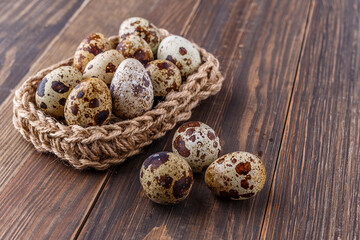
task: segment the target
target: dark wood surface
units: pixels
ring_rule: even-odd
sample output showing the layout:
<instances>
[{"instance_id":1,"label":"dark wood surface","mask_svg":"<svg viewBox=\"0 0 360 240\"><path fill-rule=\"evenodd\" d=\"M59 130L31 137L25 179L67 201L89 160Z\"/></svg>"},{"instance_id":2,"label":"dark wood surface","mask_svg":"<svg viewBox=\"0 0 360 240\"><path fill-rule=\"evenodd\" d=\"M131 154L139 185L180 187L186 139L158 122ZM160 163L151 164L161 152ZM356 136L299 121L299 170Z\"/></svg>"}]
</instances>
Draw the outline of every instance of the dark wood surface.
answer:
<instances>
[{"instance_id":1,"label":"dark wood surface","mask_svg":"<svg viewBox=\"0 0 360 240\"><path fill-rule=\"evenodd\" d=\"M357 163L360 158L360 115L359 52L360 2L351 0L337 1L251 0L141 1L88 0L84 1L15 1L5 0L0 2L0 239L214 239L359 239L360 199L360 168ZM38 153L12 126L12 93L26 78L37 71L72 55L82 38L92 32L100 31L108 36L117 34L120 24L126 17L139 16L149 19L156 25L194 41L218 57L225 80L221 93L202 102L193 112L192 119L207 123L219 133L224 153L240 150L251 152L260 156L267 168L267 181L265 187L255 198L245 201L225 201L214 197L203 182L204 174L196 174L194 187L188 199L176 206L159 206L145 198L138 180L138 172L143 160L152 153L170 149L173 130L118 167L102 172L92 170L80 171L68 167L51 154Z\"/></svg>"},{"instance_id":2,"label":"dark wood surface","mask_svg":"<svg viewBox=\"0 0 360 240\"><path fill-rule=\"evenodd\" d=\"M272 184L262 237L273 239L288 239L292 238L307 239L359 239L360 193L360 84L359 80L360 68L359 2L351 1L342 1L341 5L331 1L320 1L315 4L310 21L309 30L296 79L288 117L279 156L278 164ZM277 232L273 229L282 229Z\"/></svg>"}]
</instances>

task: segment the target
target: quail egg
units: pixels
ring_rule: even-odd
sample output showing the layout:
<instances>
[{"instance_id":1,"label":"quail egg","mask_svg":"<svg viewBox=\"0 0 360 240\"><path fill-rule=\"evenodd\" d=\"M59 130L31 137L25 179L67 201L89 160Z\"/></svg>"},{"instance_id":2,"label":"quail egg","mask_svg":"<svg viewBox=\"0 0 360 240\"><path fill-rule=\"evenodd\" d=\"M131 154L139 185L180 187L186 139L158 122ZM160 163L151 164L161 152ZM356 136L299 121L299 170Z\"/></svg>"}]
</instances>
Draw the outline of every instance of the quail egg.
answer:
<instances>
[{"instance_id":1,"label":"quail egg","mask_svg":"<svg viewBox=\"0 0 360 240\"><path fill-rule=\"evenodd\" d=\"M154 99L153 92L153 88L151 80L144 67L138 60L131 58L124 60L119 66L116 71L110 86L110 90L112 98L113 104L113 111L116 116L127 119L142 115L145 111L150 110L153 104Z\"/></svg>"},{"instance_id":2,"label":"quail egg","mask_svg":"<svg viewBox=\"0 0 360 240\"><path fill-rule=\"evenodd\" d=\"M146 41L149 45L154 55L156 55L159 44L161 40L161 34L158 28L151 23L147 20L143 18L137 17L131 17L133 18L126 19L121 25L119 31L119 36L130 34L136 35L140 37Z\"/></svg>"},{"instance_id":3,"label":"quail egg","mask_svg":"<svg viewBox=\"0 0 360 240\"><path fill-rule=\"evenodd\" d=\"M82 76L80 72L75 68L71 66L64 66L53 70L44 77L38 86L35 98L36 103L38 108L39 108L45 113L51 116L56 117L64 117L64 107L68 96L71 90L82 80Z\"/></svg>"},{"instance_id":4,"label":"quail egg","mask_svg":"<svg viewBox=\"0 0 360 240\"><path fill-rule=\"evenodd\" d=\"M173 152L178 154L184 158L189 164L194 172L200 172L204 170L214 161L218 158L221 151L221 147L220 143L219 138L213 129L207 125L201 122L193 121L182 124L177 130L174 135L172 143L172 148Z\"/></svg>"},{"instance_id":5,"label":"quail egg","mask_svg":"<svg viewBox=\"0 0 360 240\"><path fill-rule=\"evenodd\" d=\"M188 40L182 37L173 35L174 36L169 36L162 40L159 46L157 54L157 59L165 59L170 61L176 65L181 71L181 75L185 77L197 71L201 63L201 59L200 55L198 51L192 43Z\"/></svg>"},{"instance_id":6,"label":"quail egg","mask_svg":"<svg viewBox=\"0 0 360 240\"><path fill-rule=\"evenodd\" d=\"M235 200L242 200L250 198L256 195L264 186L266 179L266 170L261 160L256 156L250 153L240 151L227 154L214 161L208 168L205 175L205 182L210 189L217 195L224 198Z\"/></svg>"},{"instance_id":7,"label":"quail egg","mask_svg":"<svg viewBox=\"0 0 360 240\"><path fill-rule=\"evenodd\" d=\"M114 74L116 70L119 65L124 59L124 58L121 53L114 49L113 49L106 51L95 56L95 58L90 61L86 66L86 67L83 73L83 77L84 79L91 78L98 78L102 80L107 84L110 84Z\"/></svg>"},{"instance_id":8,"label":"quail egg","mask_svg":"<svg viewBox=\"0 0 360 240\"><path fill-rule=\"evenodd\" d=\"M117 50L126 58L134 58L140 61L144 65L149 62L153 60L153 54L150 47L145 40L135 35L123 35L123 36L116 49Z\"/></svg>"},{"instance_id":9,"label":"quail egg","mask_svg":"<svg viewBox=\"0 0 360 240\"><path fill-rule=\"evenodd\" d=\"M140 182L147 196L153 201L160 204L175 204L185 199L189 195L194 181L192 171L187 162L178 155L170 152L159 152L148 157L143 163L140 172Z\"/></svg>"},{"instance_id":10,"label":"quail egg","mask_svg":"<svg viewBox=\"0 0 360 240\"><path fill-rule=\"evenodd\" d=\"M93 126L99 126L105 124L109 121L111 114L112 105L110 92L105 82L99 79L95 78L90 78L84 80L73 89L69 95L65 107L65 119L68 125L79 125L84 127Z\"/></svg>"},{"instance_id":11,"label":"quail egg","mask_svg":"<svg viewBox=\"0 0 360 240\"><path fill-rule=\"evenodd\" d=\"M151 79L153 85L154 91L154 96L159 97L164 97L170 92L174 90L178 90L182 82L180 70L171 62L166 60L160 59L162 60L155 60L148 63L145 67Z\"/></svg>"},{"instance_id":12,"label":"quail egg","mask_svg":"<svg viewBox=\"0 0 360 240\"><path fill-rule=\"evenodd\" d=\"M111 49L111 44L109 41L103 34L99 33L93 33L81 42L76 51L74 57L73 64L79 71L83 72L83 71L88 63L89 62L98 54Z\"/></svg>"}]
</instances>

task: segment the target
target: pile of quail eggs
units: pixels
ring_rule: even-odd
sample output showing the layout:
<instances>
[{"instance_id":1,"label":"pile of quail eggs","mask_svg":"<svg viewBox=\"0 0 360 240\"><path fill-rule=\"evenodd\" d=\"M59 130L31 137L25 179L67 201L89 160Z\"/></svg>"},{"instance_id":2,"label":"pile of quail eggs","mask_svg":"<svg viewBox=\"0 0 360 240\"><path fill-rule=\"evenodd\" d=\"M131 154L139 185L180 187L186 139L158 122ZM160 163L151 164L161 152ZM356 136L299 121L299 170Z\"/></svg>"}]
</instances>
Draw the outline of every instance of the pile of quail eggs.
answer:
<instances>
[{"instance_id":1,"label":"pile of quail eggs","mask_svg":"<svg viewBox=\"0 0 360 240\"><path fill-rule=\"evenodd\" d=\"M175 204L187 198L193 185L194 180L193 173L199 173L206 170L205 175L205 182L209 189L219 197L234 200L242 200L252 198L264 187L266 178L266 172L265 167L261 160L256 156L250 153L240 151L226 154L220 158L221 148L219 137L213 129L204 123L195 121L182 124L177 130L174 135L172 143L172 152L161 152L153 154L146 159L143 163L140 170L140 182L147 197L153 201L160 204Z\"/></svg>"},{"instance_id":2,"label":"pile of quail eggs","mask_svg":"<svg viewBox=\"0 0 360 240\"><path fill-rule=\"evenodd\" d=\"M119 30L120 42L116 47L102 33L93 33L81 42L75 53L72 66L65 66L57 68L46 75L38 86L35 98L37 107L50 116L57 118L65 118L68 125L79 125L84 127L104 125L108 122L112 113L122 119L130 119L141 115L152 108L154 104L154 98L162 100L169 92L178 90L182 82L187 76L197 71L201 63L201 58L199 53L192 43L183 37L171 35L163 39L159 29L147 20L139 17L134 17L126 20L122 23Z\"/></svg>"},{"instance_id":3,"label":"pile of quail eggs","mask_svg":"<svg viewBox=\"0 0 360 240\"><path fill-rule=\"evenodd\" d=\"M171 35L163 39L159 29L147 20L139 17L134 17L126 20L122 23L119 30L120 42L116 47L101 33L93 33L81 42L75 53L72 66L65 66L57 68L46 75L38 85L35 98L37 107L50 116L57 118L65 118L68 125L93 126L99 126L108 123L112 113L122 119L130 119L141 115L152 108L154 103L154 98L164 98L169 92L178 90L182 82L189 75L196 72L201 63L201 58L199 53L192 43L183 37ZM173 152L162 152L153 154L144 161L140 171L140 182L146 194L151 200L160 204L174 204L186 199L190 192L194 181L193 172L198 173L206 170L205 177L205 184L219 197L235 200L247 199L253 197L263 188L266 178L266 173L264 165L258 157L246 152L233 152L220 157L221 147L219 138L214 130L206 124L199 122L187 122L178 128L173 138L172 148Z\"/></svg>"}]
</instances>

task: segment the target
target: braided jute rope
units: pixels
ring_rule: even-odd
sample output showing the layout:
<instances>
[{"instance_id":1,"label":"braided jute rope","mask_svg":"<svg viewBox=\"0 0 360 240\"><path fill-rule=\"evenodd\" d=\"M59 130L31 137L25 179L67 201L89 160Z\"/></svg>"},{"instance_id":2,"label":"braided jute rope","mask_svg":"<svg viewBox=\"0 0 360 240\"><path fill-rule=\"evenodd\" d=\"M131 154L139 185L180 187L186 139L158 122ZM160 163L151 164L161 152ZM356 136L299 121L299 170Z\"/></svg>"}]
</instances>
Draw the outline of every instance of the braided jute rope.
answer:
<instances>
[{"instance_id":1,"label":"braided jute rope","mask_svg":"<svg viewBox=\"0 0 360 240\"><path fill-rule=\"evenodd\" d=\"M120 120L114 117L108 125L96 126L86 128L76 125L68 126L61 121L46 115L35 106L35 95L38 84L46 74L61 66L68 66L73 64L73 58L69 58L40 71L33 76L28 78L16 92L13 101L13 124L18 131L40 151L53 153L77 169L82 169L90 167L100 170L104 170L114 165L122 163L126 158L139 153L142 147L150 144L154 140L164 136L166 132L174 127L177 122L190 119L192 109L201 101L219 92L224 79L220 73L218 60L204 49L194 44L200 53L203 61L197 72L187 77L186 81L180 87L179 91L174 91L168 94L163 102L158 103L155 108L136 118L129 120ZM114 47L119 41L118 35L109 38ZM163 36L169 36L167 30L161 29Z\"/></svg>"}]
</instances>

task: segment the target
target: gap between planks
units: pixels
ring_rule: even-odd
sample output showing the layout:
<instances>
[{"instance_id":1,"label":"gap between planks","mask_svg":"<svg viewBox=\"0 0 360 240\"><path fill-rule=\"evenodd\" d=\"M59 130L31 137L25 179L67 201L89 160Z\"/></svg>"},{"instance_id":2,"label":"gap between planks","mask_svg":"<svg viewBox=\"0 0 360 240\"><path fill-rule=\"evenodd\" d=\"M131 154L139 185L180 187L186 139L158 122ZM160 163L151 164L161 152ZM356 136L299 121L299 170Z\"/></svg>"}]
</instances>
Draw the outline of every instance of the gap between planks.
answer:
<instances>
[{"instance_id":1,"label":"gap between planks","mask_svg":"<svg viewBox=\"0 0 360 240\"><path fill-rule=\"evenodd\" d=\"M87 212L81 222L79 226L73 236L72 239L77 240L80 235L80 234L84 227L91 213L99 199L106 186L110 179L113 174L114 170L115 167L111 167L108 171L104 180L96 195ZM201 4L202 0L198 0L194 5L194 7L191 13L182 30L181 31L181 35L186 35L193 21L194 21L195 17L198 13L200 4ZM75 17L70 19L69 23L77 16L81 10L85 8L85 6L92 0L87 0L79 9L73 16L75 16ZM55 41L65 30L69 24L67 23L63 29L54 39L49 45L48 49ZM168 220L167 218L165 222L165 227ZM46 52L45 50L44 53Z\"/></svg>"},{"instance_id":2,"label":"gap between planks","mask_svg":"<svg viewBox=\"0 0 360 240\"><path fill-rule=\"evenodd\" d=\"M275 162L275 165L274 170L271 177L271 182L270 189L267 201L263 218L261 225L259 238L257 239L264 239L264 235L265 235L264 231L266 216L268 211L270 198L271 198L273 189L274 187L274 177L278 166L279 158L280 151L281 151L284 138L285 129L288 124L288 122L290 110L294 100L294 93L296 82L298 79L299 72L301 60L303 56L307 37L308 37L309 31L309 26L310 26L313 15L315 2L316 1L312 0L309 5L308 11L303 37L301 43L300 51L299 56L297 60L297 63L293 82L288 104L287 111L285 117L284 125L282 131L280 142L277 155Z\"/></svg>"},{"instance_id":3,"label":"gap between planks","mask_svg":"<svg viewBox=\"0 0 360 240\"><path fill-rule=\"evenodd\" d=\"M84 217L81 221L80 224L77 229L74 233L72 239L78 239L79 236L89 217L96 204L106 185L113 174L114 172L114 167L113 167L108 170L107 169L107 173L105 179L101 185L98 192L97 192L95 197Z\"/></svg>"}]
</instances>

